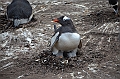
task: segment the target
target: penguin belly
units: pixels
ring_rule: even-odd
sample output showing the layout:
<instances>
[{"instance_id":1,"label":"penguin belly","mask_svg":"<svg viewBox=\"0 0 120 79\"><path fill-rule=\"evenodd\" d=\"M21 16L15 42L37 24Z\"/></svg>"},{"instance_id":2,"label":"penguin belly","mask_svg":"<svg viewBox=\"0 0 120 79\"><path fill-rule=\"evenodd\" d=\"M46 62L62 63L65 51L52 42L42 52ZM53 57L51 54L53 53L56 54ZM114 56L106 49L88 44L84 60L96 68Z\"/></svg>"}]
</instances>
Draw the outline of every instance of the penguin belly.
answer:
<instances>
[{"instance_id":1,"label":"penguin belly","mask_svg":"<svg viewBox=\"0 0 120 79\"><path fill-rule=\"evenodd\" d=\"M80 41L80 35L77 33L65 33L61 34L61 36L59 37L59 41L57 43L55 47L59 50L63 51L67 51L68 52L74 50L76 47L77 49Z\"/></svg>"}]
</instances>

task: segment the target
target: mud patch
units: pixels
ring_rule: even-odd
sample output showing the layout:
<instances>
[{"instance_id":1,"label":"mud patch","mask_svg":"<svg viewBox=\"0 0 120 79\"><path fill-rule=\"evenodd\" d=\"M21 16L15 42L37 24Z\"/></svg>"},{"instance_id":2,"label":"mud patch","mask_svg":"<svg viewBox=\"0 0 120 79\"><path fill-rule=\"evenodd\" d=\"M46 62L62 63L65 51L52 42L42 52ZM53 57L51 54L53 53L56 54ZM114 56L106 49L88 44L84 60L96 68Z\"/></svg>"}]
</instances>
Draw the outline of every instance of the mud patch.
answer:
<instances>
[{"instance_id":1,"label":"mud patch","mask_svg":"<svg viewBox=\"0 0 120 79\"><path fill-rule=\"evenodd\" d=\"M99 1L88 0L62 1L59 0L57 1L42 3L38 2L39 3L31 3L33 8L34 8L35 16L36 21L21 25L22 27L14 29L10 28L3 33L1 33L6 25L7 21L5 18L4 14L6 9L4 8L8 5L6 4L2 4L2 9L3 7L2 13L0 17L0 44L1 48L0 55L0 79L36 79L40 78L45 79L79 79L119 79L120 77L120 43L118 39L120 20L118 16L114 15L113 10L107 5L108 1L103 1L105 0ZM54 31L53 26L54 24L50 22L54 18L61 16L61 15L65 15L69 17L73 20L75 26L79 33L80 33L83 46L82 49L78 49L77 57L71 58L59 58L55 56L53 56L48 45L50 38L51 38ZM58 26L59 28L59 24L55 24Z\"/></svg>"}]
</instances>

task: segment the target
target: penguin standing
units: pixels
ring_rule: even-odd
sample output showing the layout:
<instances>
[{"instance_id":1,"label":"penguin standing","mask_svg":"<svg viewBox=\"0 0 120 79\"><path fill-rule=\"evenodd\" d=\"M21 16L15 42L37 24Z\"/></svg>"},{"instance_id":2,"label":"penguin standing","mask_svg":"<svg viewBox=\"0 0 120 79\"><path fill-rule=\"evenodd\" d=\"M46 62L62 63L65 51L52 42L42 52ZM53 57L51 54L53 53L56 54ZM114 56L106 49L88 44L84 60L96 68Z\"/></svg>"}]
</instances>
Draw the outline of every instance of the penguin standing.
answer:
<instances>
[{"instance_id":1,"label":"penguin standing","mask_svg":"<svg viewBox=\"0 0 120 79\"><path fill-rule=\"evenodd\" d=\"M32 8L30 4L27 0L14 0L11 2L12 3L8 5L7 8L7 19L11 21L13 21L14 26L16 27L20 25L21 24L28 23L32 18Z\"/></svg>"},{"instance_id":2,"label":"penguin standing","mask_svg":"<svg viewBox=\"0 0 120 79\"><path fill-rule=\"evenodd\" d=\"M53 20L53 22L56 22L62 25L62 26L57 29L56 26L54 26L55 30L55 32L52 38L51 39L51 46L53 55L60 56L58 57L63 57L63 53L67 52L68 57L75 57L76 55L77 49L82 47L81 38L76 29L75 30L75 26L73 24L72 20L66 16L62 16L58 18Z\"/></svg>"},{"instance_id":3,"label":"penguin standing","mask_svg":"<svg viewBox=\"0 0 120 79\"><path fill-rule=\"evenodd\" d=\"M112 5L113 8L116 14L118 14L118 0L109 0L109 4Z\"/></svg>"}]
</instances>

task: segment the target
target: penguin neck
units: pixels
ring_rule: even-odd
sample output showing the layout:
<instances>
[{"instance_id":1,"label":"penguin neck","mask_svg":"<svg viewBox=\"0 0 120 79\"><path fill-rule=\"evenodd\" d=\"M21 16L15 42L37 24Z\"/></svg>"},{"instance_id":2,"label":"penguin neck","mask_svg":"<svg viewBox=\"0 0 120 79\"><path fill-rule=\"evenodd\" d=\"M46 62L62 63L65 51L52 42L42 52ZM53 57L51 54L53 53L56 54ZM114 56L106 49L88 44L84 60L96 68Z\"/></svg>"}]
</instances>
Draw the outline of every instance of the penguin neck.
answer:
<instances>
[{"instance_id":1,"label":"penguin neck","mask_svg":"<svg viewBox=\"0 0 120 79\"><path fill-rule=\"evenodd\" d=\"M68 27L72 29L72 32L76 32L75 25L74 27L73 23L69 23L61 26L66 27Z\"/></svg>"},{"instance_id":2,"label":"penguin neck","mask_svg":"<svg viewBox=\"0 0 120 79\"><path fill-rule=\"evenodd\" d=\"M74 27L74 26L72 21L67 21L69 22L61 23L62 26L69 26Z\"/></svg>"}]
</instances>

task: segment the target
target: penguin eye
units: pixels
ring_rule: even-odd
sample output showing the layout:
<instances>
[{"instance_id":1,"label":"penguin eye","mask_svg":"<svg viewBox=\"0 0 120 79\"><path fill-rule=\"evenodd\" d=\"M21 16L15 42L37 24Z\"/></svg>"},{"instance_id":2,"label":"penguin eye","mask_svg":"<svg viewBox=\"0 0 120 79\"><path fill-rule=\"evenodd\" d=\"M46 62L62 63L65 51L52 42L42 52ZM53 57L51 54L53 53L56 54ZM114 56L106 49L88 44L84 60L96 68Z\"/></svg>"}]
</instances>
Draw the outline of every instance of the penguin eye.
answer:
<instances>
[{"instance_id":1,"label":"penguin eye","mask_svg":"<svg viewBox=\"0 0 120 79\"><path fill-rule=\"evenodd\" d=\"M66 16L64 16L63 21L70 20L70 18Z\"/></svg>"}]
</instances>

